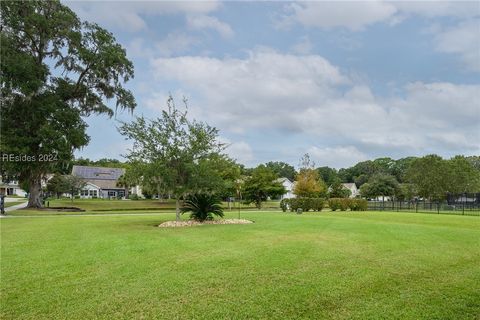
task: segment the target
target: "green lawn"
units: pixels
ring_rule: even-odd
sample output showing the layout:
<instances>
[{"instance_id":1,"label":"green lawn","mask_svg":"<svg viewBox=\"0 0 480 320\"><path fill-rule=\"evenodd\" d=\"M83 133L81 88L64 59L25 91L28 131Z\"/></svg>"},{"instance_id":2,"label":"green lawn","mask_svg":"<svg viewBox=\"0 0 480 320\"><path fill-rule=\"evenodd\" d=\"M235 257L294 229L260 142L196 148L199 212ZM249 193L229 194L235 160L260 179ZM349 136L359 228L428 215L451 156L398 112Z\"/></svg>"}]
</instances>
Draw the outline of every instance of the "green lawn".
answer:
<instances>
[{"instance_id":1,"label":"green lawn","mask_svg":"<svg viewBox=\"0 0 480 320\"><path fill-rule=\"evenodd\" d=\"M213 225L174 229L157 228L158 223L175 218L173 213L158 213L151 215L24 217L1 219L1 319L235 319L480 319L480 219L476 217L383 212L312 213L299 215L276 212L248 212L241 216L256 221L250 225Z\"/></svg>"},{"instance_id":2,"label":"green lawn","mask_svg":"<svg viewBox=\"0 0 480 320\"><path fill-rule=\"evenodd\" d=\"M100 213L108 211L121 211L127 213L149 211L147 212L163 210L172 211L175 209L175 200L118 200L96 199L74 199L73 201L69 199L47 199L49 207L76 207L86 210L86 214L95 213ZM51 215L56 212L48 211L24 210L17 210L7 213L10 215ZM267 201L263 203L264 208L269 209L279 209L279 201ZM254 204L246 205L242 203L242 209L255 209ZM59 214L80 214L77 212L59 212ZM232 204L232 210L237 210L238 203ZM224 208L228 209L228 203L224 202L223 204Z\"/></svg>"}]
</instances>

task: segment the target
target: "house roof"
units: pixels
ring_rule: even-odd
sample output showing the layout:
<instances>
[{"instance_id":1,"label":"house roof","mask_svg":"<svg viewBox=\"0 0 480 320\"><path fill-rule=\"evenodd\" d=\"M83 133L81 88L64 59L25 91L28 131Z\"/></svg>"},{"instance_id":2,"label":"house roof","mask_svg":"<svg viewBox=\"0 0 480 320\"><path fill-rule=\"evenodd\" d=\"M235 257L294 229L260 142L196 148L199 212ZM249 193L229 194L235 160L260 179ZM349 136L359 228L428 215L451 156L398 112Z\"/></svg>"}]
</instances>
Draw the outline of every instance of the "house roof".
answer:
<instances>
[{"instance_id":1,"label":"house roof","mask_svg":"<svg viewBox=\"0 0 480 320\"><path fill-rule=\"evenodd\" d=\"M342 183L342 184L345 188L352 189L357 188L355 183Z\"/></svg>"},{"instance_id":2,"label":"house roof","mask_svg":"<svg viewBox=\"0 0 480 320\"><path fill-rule=\"evenodd\" d=\"M287 181L290 183L292 183L289 179L285 177L282 177L275 180L275 182L278 182L283 183Z\"/></svg>"},{"instance_id":3,"label":"house roof","mask_svg":"<svg viewBox=\"0 0 480 320\"><path fill-rule=\"evenodd\" d=\"M90 184L93 185L98 188L103 190L108 189L118 189L122 190L126 188L117 186L117 180L107 180L91 179L87 179L89 180L85 180Z\"/></svg>"},{"instance_id":4,"label":"house roof","mask_svg":"<svg viewBox=\"0 0 480 320\"><path fill-rule=\"evenodd\" d=\"M111 180L115 181L115 185L119 177L125 173L125 169L121 168L108 168L104 167L82 166L78 166L74 165L72 169L72 175L77 176L86 180L107 180L105 181ZM93 184L98 184L92 181Z\"/></svg>"}]
</instances>

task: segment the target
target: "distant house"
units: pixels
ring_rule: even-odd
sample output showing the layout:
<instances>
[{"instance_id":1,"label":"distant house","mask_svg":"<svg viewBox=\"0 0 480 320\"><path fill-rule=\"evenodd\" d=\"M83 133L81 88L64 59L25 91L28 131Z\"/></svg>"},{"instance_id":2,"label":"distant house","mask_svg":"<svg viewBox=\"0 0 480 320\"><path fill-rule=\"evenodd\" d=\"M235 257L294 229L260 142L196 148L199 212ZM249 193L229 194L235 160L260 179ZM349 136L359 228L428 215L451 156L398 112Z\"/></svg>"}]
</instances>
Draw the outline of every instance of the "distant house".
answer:
<instances>
[{"instance_id":1,"label":"distant house","mask_svg":"<svg viewBox=\"0 0 480 320\"><path fill-rule=\"evenodd\" d=\"M15 195L23 197L27 194L26 193L25 191L19 187L18 181L13 181L5 182L3 181L1 175L0 178L0 194L5 195Z\"/></svg>"},{"instance_id":2,"label":"distant house","mask_svg":"<svg viewBox=\"0 0 480 320\"><path fill-rule=\"evenodd\" d=\"M294 183L287 178L280 178L275 181L281 183L284 187L286 191L286 193L280 197L282 198L280 199L288 199L297 197L293 194L293 189Z\"/></svg>"},{"instance_id":3,"label":"distant house","mask_svg":"<svg viewBox=\"0 0 480 320\"><path fill-rule=\"evenodd\" d=\"M351 194L350 193L350 198L354 198L360 195L360 192L355 183L342 183L342 185L345 189L349 190Z\"/></svg>"},{"instance_id":4,"label":"distant house","mask_svg":"<svg viewBox=\"0 0 480 320\"><path fill-rule=\"evenodd\" d=\"M80 198L119 198L128 197L128 189L117 185L119 178L125 173L125 169L121 168L91 167L93 166L78 166L74 165L72 169L72 175L80 177L86 184L80 192Z\"/></svg>"}]
</instances>

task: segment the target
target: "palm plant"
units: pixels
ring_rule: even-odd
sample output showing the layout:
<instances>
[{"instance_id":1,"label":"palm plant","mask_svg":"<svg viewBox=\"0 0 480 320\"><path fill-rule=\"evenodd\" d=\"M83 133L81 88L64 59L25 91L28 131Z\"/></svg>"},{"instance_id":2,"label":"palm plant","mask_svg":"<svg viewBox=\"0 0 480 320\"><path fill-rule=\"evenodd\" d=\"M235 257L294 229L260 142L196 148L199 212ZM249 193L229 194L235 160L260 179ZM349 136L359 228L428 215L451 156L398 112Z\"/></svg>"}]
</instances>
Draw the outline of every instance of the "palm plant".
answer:
<instances>
[{"instance_id":1,"label":"palm plant","mask_svg":"<svg viewBox=\"0 0 480 320\"><path fill-rule=\"evenodd\" d=\"M183 205L181 209L181 213L190 212L190 218L198 221L213 220L214 215L221 217L225 216L224 215L223 210L221 206L221 202L219 198L211 194L193 194L195 195L188 196Z\"/></svg>"}]
</instances>

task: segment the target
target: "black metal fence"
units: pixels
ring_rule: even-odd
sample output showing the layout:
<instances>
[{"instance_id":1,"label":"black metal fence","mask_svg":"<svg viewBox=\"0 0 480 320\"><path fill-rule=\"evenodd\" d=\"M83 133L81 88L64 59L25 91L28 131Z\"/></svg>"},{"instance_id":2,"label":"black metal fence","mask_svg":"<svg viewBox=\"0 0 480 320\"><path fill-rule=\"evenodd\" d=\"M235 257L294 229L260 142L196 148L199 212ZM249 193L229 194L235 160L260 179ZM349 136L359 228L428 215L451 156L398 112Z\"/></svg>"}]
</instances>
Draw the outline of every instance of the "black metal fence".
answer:
<instances>
[{"instance_id":1,"label":"black metal fence","mask_svg":"<svg viewBox=\"0 0 480 320\"><path fill-rule=\"evenodd\" d=\"M449 201L445 201L439 202L423 200L418 200L414 201L368 201L368 210L386 211L409 212L434 213L435 214L448 214L467 215L480 216L480 203L476 201Z\"/></svg>"}]
</instances>

